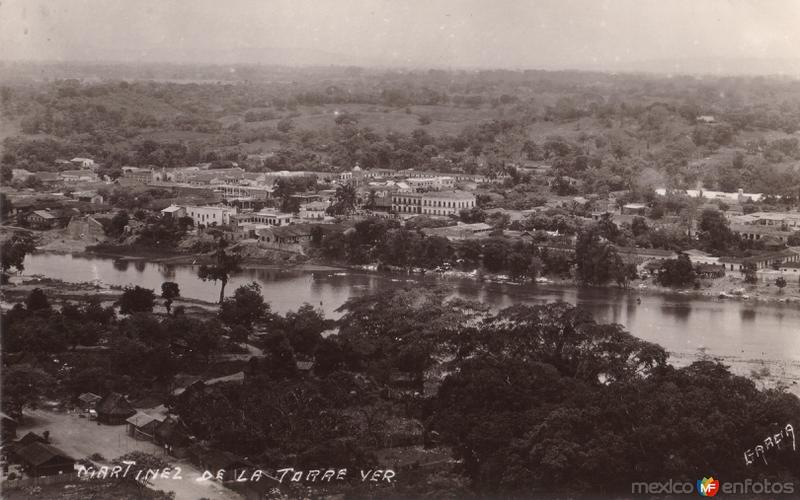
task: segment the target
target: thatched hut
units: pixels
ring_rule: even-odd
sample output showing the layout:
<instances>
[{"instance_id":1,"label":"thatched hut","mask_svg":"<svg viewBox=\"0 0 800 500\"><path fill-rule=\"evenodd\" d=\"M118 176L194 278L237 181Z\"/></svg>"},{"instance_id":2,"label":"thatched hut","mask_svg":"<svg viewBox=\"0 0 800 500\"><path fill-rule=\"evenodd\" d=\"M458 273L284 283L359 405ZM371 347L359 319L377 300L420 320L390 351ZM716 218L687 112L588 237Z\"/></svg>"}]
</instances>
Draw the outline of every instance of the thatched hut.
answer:
<instances>
[{"instance_id":1,"label":"thatched hut","mask_svg":"<svg viewBox=\"0 0 800 500\"><path fill-rule=\"evenodd\" d=\"M107 395L97 404L95 409L97 413L99 422L112 425L118 425L125 424L128 418L136 414L136 410L129 403L124 396L118 393L112 392Z\"/></svg>"}]
</instances>

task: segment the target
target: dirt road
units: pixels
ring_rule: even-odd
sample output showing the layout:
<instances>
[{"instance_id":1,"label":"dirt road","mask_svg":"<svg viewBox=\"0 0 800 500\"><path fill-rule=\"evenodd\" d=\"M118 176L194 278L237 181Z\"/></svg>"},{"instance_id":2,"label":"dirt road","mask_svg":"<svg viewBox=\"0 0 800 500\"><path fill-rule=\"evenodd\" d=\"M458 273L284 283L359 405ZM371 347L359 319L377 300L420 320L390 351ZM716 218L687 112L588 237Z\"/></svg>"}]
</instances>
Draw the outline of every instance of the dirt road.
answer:
<instances>
[{"instance_id":1,"label":"dirt road","mask_svg":"<svg viewBox=\"0 0 800 500\"><path fill-rule=\"evenodd\" d=\"M201 498L216 500L237 500L241 498L238 494L213 481L197 481L203 472L187 461L167 456L162 449L150 442L136 440L126 435L126 425L115 426L99 425L94 421L79 417L74 413L59 413L42 410L25 410L26 423L17 430L20 436L30 431L41 434L45 429L49 431L52 444L78 460L99 452L108 461L132 451L141 451L158 456L172 465L181 467L181 480L161 479L155 480L152 488L167 491L174 491L178 500L197 500Z\"/></svg>"}]
</instances>

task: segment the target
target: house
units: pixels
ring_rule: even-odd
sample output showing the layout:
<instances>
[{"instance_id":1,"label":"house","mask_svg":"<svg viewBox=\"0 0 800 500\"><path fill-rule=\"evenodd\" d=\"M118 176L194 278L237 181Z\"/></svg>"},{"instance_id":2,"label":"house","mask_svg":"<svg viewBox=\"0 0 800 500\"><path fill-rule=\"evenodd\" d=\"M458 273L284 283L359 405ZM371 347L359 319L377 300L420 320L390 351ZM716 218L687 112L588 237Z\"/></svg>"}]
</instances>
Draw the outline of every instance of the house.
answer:
<instances>
[{"instance_id":1,"label":"house","mask_svg":"<svg viewBox=\"0 0 800 500\"><path fill-rule=\"evenodd\" d=\"M296 361L296 366L298 373L302 376L310 376L313 372L314 365L314 361L301 361Z\"/></svg>"},{"instance_id":2,"label":"house","mask_svg":"<svg viewBox=\"0 0 800 500\"><path fill-rule=\"evenodd\" d=\"M15 456L27 474L36 477L72 473L74 469L75 460L64 452L56 447L40 442L34 442L14 451Z\"/></svg>"},{"instance_id":3,"label":"house","mask_svg":"<svg viewBox=\"0 0 800 500\"><path fill-rule=\"evenodd\" d=\"M244 228L249 236L258 240L258 245L265 248L301 253L305 252L303 246L311 242L313 228L318 225L306 224L298 224L281 227L274 227L261 224L259 225L245 225Z\"/></svg>"},{"instance_id":4,"label":"house","mask_svg":"<svg viewBox=\"0 0 800 500\"><path fill-rule=\"evenodd\" d=\"M156 425L153 440L155 444L163 447L169 455L179 458L183 458L187 456L191 442L191 438L182 424L178 421L168 416L165 420Z\"/></svg>"},{"instance_id":5,"label":"house","mask_svg":"<svg viewBox=\"0 0 800 500\"><path fill-rule=\"evenodd\" d=\"M715 117L712 115L701 115L696 117L696 121L700 123L712 124L716 122Z\"/></svg>"},{"instance_id":6,"label":"house","mask_svg":"<svg viewBox=\"0 0 800 500\"><path fill-rule=\"evenodd\" d=\"M314 221L322 221L326 219L326 211L330 206L330 202L322 201L315 201L311 202L300 204L299 217L300 219Z\"/></svg>"},{"instance_id":7,"label":"house","mask_svg":"<svg viewBox=\"0 0 800 500\"><path fill-rule=\"evenodd\" d=\"M50 184L60 182L61 178L58 173L54 172L38 172L34 174L37 179L44 184Z\"/></svg>"},{"instance_id":8,"label":"house","mask_svg":"<svg viewBox=\"0 0 800 500\"><path fill-rule=\"evenodd\" d=\"M35 174L25 169L20 169L14 168L16 169L12 169L12 181L25 181L30 177L35 175Z\"/></svg>"},{"instance_id":9,"label":"house","mask_svg":"<svg viewBox=\"0 0 800 500\"><path fill-rule=\"evenodd\" d=\"M104 200L103 196L99 194L95 191L77 191L72 194L73 198L79 201L94 204L103 204Z\"/></svg>"},{"instance_id":10,"label":"house","mask_svg":"<svg viewBox=\"0 0 800 500\"><path fill-rule=\"evenodd\" d=\"M78 404L82 411L87 412L95 409L99 401L103 399L102 397L96 394L89 392L83 393L78 397Z\"/></svg>"},{"instance_id":11,"label":"house","mask_svg":"<svg viewBox=\"0 0 800 500\"><path fill-rule=\"evenodd\" d=\"M186 208L173 204L161 210L162 217L172 218L174 220L176 220L186 216Z\"/></svg>"},{"instance_id":12,"label":"house","mask_svg":"<svg viewBox=\"0 0 800 500\"><path fill-rule=\"evenodd\" d=\"M800 253L790 249L764 253L756 256L746 257L721 257L718 261L731 271L736 270L743 271L746 264L754 264L757 270L766 269L776 266L778 267L784 264L789 263L800 262Z\"/></svg>"},{"instance_id":13,"label":"house","mask_svg":"<svg viewBox=\"0 0 800 500\"><path fill-rule=\"evenodd\" d=\"M79 168L84 169L88 168L91 169L97 167L93 159L85 158L81 157L77 157L70 160L68 162Z\"/></svg>"},{"instance_id":14,"label":"house","mask_svg":"<svg viewBox=\"0 0 800 500\"><path fill-rule=\"evenodd\" d=\"M242 214L238 219L241 222L248 222L272 226L286 226L290 224L293 218L293 215L289 213L278 212L271 209L263 209L258 212L254 212Z\"/></svg>"},{"instance_id":15,"label":"house","mask_svg":"<svg viewBox=\"0 0 800 500\"><path fill-rule=\"evenodd\" d=\"M730 228L732 232L738 235L745 240L760 240L768 237L771 239L776 240L782 243L786 243L789 238L793 236L796 232L787 229L783 229L783 226L778 226L754 224L731 224Z\"/></svg>"},{"instance_id":16,"label":"house","mask_svg":"<svg viewBox=\"0 0 800 500\"><path fill-rule=\"evenodd\" d=\"M720 278L725 276L725 265L709 264L700 264L696 264L694 267L695 272L699 277L709 279L716 278Z\"/></svg>"},{"instance_id":17,"label":"house","mask_svg":"<svg viewBox=\"0 0 800 500\"><path fill-rule=\"evenodd\" d=\"M45 209L43 210L35 210L27 215L25 219L30 226L37 229L48 229L65 227L73 216L81 214L77 209Z\"/></svg>"},{"instance_id":18,"label":"house","mask_svg":"<svg viewBox=\"0 0 800 500\"><path fill-rule=\"evenodd\" d=\"M128 418L136 414L136 410L129 403L124 396L118 393L112 392L105 396L102 400L97 403L96 408L99 422L111 425L120 425L125 423Z\"/></svg>"},{"instance_id":19,"label":"house","mask_svg":"<svg viewBox=\"0 0 800 500\"><path fill-rule=\"evenodd\" d=\"M644 216L647 208L646 204L636 203L629 203L622 206L621 213L624 215L635 215Z\"/></svg>"},{"instance_id":20,"label":"house","mask_svg":"<svg viewBox=\"0 0 800 500\"><path fill-rule=\"evenodd\" d=\"M704 264L716 264L719 262L719 258L711 255L703 251L696 249L690 249L683 252L689 257L690 261L693 265Z\"/></svg>"},{"instance_id":21,"label":"house","mask_svg":"<svg viewBox=\"0 0 800 500\"><path fill-rule=\"evenodd\" d=\"M237 215L237 210L235 207L217 206L197 206L189 205L184 207L185 212L185 216L191 218L195 226L208 226L229 225L233 216Z\"/></svg>"},{"instance_id":22,"label":"house","mask_svg":"<svg viewBox=\"0 0 800 500\"><path fill-rule=\"evenodd\" d=\"M160 423L161 420L142 412L137 412L136 414L126 419L128 435L139 440L147 440L152 441L154 438L155 430Z\"/></svg>"},{"instance_id":23,"label":"house","mask_svg":"<svg viewBox=\"0 0 800 500\"><path fill-rule=\"evenodd\" d=\"M99 181L99 178L95 172L91 170L66 170L59 173L62 180L67 183L88 182L95 182Z\"/></svg>"},{"instance_id":24,"label":"house","mask_svg":"<svg viewBox=\"0 0 800 500\"><path fill-rule=\"evenodd\" d=\"M127 166L122 167L123 174L123 178L130 181L134 183L147 184L151 182L153 177L153 171L150 169L135 167Z\"/></svg>"},{"instance_id":25,"label":"house","mask_svg":"<svg viewBox=\"0 0 800 500\"><path fill-rule=\"evenodd\" d=\"M677 254L673 251L654 249L615 246L618 254L625 263L632 263L638 265L642 264L650 260L667 259L672 259L677 258Z\"/></svg>"}]
</instances>

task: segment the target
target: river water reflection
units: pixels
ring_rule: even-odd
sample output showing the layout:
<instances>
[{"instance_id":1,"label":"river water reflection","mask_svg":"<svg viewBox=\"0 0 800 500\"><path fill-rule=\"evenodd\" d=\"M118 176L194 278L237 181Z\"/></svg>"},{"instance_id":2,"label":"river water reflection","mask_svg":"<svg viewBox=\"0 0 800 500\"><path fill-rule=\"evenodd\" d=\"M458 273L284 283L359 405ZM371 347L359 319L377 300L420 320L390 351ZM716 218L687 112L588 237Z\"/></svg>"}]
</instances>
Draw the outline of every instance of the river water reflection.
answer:
<instances>
[{"instance_id":1,"label":"river water reflection","mask_svg":"<svg viewBox=\"0 0 800 500\"><path fill-rule=\"evenodd\" d=\"M464 279L440 279L434 276L417 277L352 271L325 271L302 269L247 269L231 279L226 292L230 295L237 286L252 281L258 282L273 311L284 313L307 303L322 308L328 317L339 317L335 310L350 297L389 287L399 287L408 284L437 283L451 288L454 294L466 299L479 301L497 309L520 303L538 304L555 301L564 301L588 308L599 321L621 323L630 332L644 339L659 343L673 353L673 361L681 365L695 358L701 348L710 355L722 357L738 372L746 374L764 362L768 364L773 377L789 384L796 383L800 377L800 306L787 304L756 304L732 301L690 299L684 295L640 295L635 292L615 289L582 289L548 286L487 283ZM212 301L218 300L218 283L200 281L196 274L196 266L164 264L99 257L82 257L59 254L38 253L26 257L25 275L41 275L72 282L95 281L110 285L138 285L159 291L163 281L177 281L184 297ZM795 384L792 392L800 392Z\"/></svg>"}]
</instances>

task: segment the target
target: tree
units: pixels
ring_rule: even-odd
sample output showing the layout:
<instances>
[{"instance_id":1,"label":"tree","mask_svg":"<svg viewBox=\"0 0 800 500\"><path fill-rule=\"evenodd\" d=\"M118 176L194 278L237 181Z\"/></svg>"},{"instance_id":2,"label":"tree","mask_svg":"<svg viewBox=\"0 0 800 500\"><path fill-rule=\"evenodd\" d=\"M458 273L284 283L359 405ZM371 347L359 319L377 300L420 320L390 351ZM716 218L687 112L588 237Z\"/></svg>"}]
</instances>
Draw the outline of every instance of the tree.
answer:
<instances>
[{"instance_id":1,"label":"tree","mask_svg":"<svg viewBox=\"0 0 800 500\"><path fill-rule=\"evenodd\" d=\"M43 290L39 288L34 288L30 293L26 299L25 304L27 311L33 311L50 310L51 308L47 297Z\"/></svg>"},{"instance_id":2,"label":"tree","mask_svg":"<svg viewBox=\"0 0 800 500\"><path fill-rule=\"evenodd\" d=\"M4 369L3 377L0 381L2 385L2 410L15 418L20 418L24 407L34 405L45 392L54 385L55 381L52 377L40 369L25 365L13 365Z\"/></svg>"},{"instance_id":3,"label":"tree","mask_svg":"<svg viewBox=\"0 0 800 500\"><path fill-rule=\"evenodd\" d=\"M728 222L723 213L718 210L709 207L702 212L698 226L698 238L702 246L705 250L721 254L727 252L734 238L734 236L729 227Z\"/></svg>"},{"instance_id":4,"label":"tree","mask_svg":"<svg viewBox=\"0 0 800 500\"><path fill-rule=\"evenodd\" d=\"M12 204L8 199L5 193L0 193L0 222L5 222L12 208Z\"/></svg>"},{"instance_id":5,"label":"tree","mask_svg":"<svg viewBox=\"0 0 800 500\"><path fill-rule=\"evenodd\" d=\"M779 289L779 293L783 293L783 288L786 287L787 283L784 277L780 276L776 279L775 284Z\"/></svg>"},{"instance_id":6,"label":"tree","mask_svg":"<svg viewBox=\"0 0 800 500\"><path fill-rule=\"evenodd\" d=\"M260 286L255 282L251 282L236 289L233 296L224 300L221 304L218 316L223 323L230 327L237 325L241 325L251 330L254 323L265 318L269 311L269 305L265 303L262 295Z\"/></svg>"},{"instance_id":7,"label":"tree","mask_svg":"<svg viewBox=\"0 0 800 500\"><path fill-rule=\"evenodd\" d=\"M235 253L228 253L225 251L226 243L224 239L220 238L217 249L213 257L213 264L209 265L202 264L198 271L198 275L203 281L210 280L215 282L219 280L221 284L219 302L221 305L224 300L224 291L230 276L242 270L240 266L242 259L240 255Z\"/></svg>"},{"instance_id":8,"label":"tree","mask_svg":"<svg viewBox=\"0 0 800 500\"><path fill-rule=\"evenodd\" d=\"M161 297L165 299L165 307L167 311L167 315L171 313L171 306L174 299L180 297L180 292L178 283L172 282L164 282L161 286Z\"/></svg>"},{"instance_id":9,"label":"tree","mask_svg":"<svg viewBox=\"0 0 800 500\"><path fill-rule=\"evenodd\" d=\"M330 215L346 215L351 213L355 208L357 200L357 193L353 184L345 184L337 188L335 194L335 201L327 210Z\"/></svg>"},{"instance_id":10,"label":"tree","mask_svg":"<svg viewBox=\"0 0 800 500\"><path fill-rule=\"evenodd\" d=\"M8 271L12 266L19 271L23 271L24 267L23 263L26 255L32 252L36 249L34 238L32 234L28 232L15 232L12 236L3 242L0 251L0 263L4 272Z\"/></svg>"},{"instance_id":11,"label":"tree","mask_svg":"<svg viewBox=\"0 0 800 500\"><path fill-rule=\"evenodd\" d=\"M155 294L153 290L144 288L137 285L133 287L128 286L124 288L123 293L118 301L121 314L130 314L140 312L152 312L155 302Z\"/></svg>"},{"instance_id":12,"label":"tree","mask_svg":"<svg viewBox=\"0 0 800 500\"><path fill-rule=\"evenodd\" d=\"M601 239L599 226L593 226L579 233L576 245L576 254L577 274L579 281L585 284L602 285L617 277L619 269L623 269L624 265L615 247L608 242Z\"/></svg>"},{"instance_id":13,"label":"tree","mask_svg":"<svg viewBox=\"0 0 800 500\"><path fill-rule=\"evenodd\" d=\"M755 284L758 280L757 275L757 265L753 262L745 262L742 267L742 272L744 275L744 279L745 283L751 284Z\"/></svg>"},{"instance_id":14,"label":"tree","mask_svg":"<svg viewBox=\"0 0 800 500\"><path fill-rule=\"evenodd\" d=\"M675 287L683 287L694 283L696 279L696 274L688 255L684 254L680 254L677 259L667 259L663 261L656 277L657 281L664 286Z\"/></svg>"}]
</instances>

